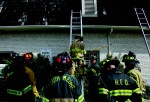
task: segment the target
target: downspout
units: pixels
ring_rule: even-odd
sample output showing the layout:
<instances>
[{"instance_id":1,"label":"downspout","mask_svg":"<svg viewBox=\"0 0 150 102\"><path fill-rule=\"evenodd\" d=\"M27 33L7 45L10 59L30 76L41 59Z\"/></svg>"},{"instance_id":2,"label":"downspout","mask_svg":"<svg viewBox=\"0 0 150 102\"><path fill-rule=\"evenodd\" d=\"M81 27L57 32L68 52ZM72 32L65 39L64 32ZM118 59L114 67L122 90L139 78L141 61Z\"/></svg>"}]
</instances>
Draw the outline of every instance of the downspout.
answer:
<instances>
[{"instance_id":1,"label":"downspout","mask_svg":"<svg viewBox=\"0 0 150 102\"><path fill-rule=\"evenodd\" d=\"M108 51L108 55L109 57L111 53L110 52L110 36L113 32L113 28L111 28L109 33L107 35L107 42L108 48L107 46Z\"/></svg>"}]
</instances>

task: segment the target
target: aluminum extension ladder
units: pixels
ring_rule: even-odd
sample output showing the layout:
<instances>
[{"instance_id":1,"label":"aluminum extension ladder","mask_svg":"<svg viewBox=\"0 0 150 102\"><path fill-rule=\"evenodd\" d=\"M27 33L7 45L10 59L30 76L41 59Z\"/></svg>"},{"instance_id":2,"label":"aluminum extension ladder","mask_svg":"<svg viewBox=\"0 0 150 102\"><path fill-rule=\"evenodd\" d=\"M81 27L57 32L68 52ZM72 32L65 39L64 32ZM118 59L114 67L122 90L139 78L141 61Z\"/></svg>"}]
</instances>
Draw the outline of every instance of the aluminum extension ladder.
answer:
<instances>
[{"instance_id":1,"label":"aluminum extension ladder","mask_svg":"<svg viewBox=\"0 0 150 102\"><path fill-rule=\"evenodd\" d=\"M72 43L73 40L74 42L74 37L77 36L83 36L83 32L82 23L82 14L80 9L80 12L73 12L73 10L71 10L71 14L70 25L70 46Z\"/></svg>"},{"instance_id":2,"label":"aluminum extension ladder","mask_svg":"<svg viewBox=\"0 0 150 102\"><path fill-rule=\"evenodd\" d=\"M82 36L83 38L83 34L82 19L82 13L80 9L80 12L73 12L73 10L71 10L71 14L70 25L70 47L72 43L75 39L74 37L77 36ZM81 79L80 83L81 83L82 94L84 97L84 79Z\"/></svg>"},{"instance_id":3,"label":"aluminum extension ladder","mask_svg":"<svg viewBox=\"0 0 150 102\"><path fill-rule=\"evenodd\" d=\"M150 38L150 26L147 18L145 12L143 8L134 8L135 11L140 25L143 35L145 42L148 52L148 53L150 57L150 45L149 47L150 41L148 41L148 38Z\"/></svg>"}]
</instances>

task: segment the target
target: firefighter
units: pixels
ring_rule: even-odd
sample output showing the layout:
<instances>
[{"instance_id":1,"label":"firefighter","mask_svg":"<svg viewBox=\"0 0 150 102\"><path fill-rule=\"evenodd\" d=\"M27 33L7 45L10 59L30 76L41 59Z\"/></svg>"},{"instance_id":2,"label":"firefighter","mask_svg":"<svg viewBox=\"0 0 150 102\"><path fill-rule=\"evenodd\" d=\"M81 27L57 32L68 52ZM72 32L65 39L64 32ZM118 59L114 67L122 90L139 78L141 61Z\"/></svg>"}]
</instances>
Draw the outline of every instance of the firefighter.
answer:
<instances>
[{"instance_id":1,"label":"firefighter","mask_svg":"<svg viewBox=\"0 0 150 102\"><path fill-rule=\"evenodd\" d=\"M25 63L26 67L29 67L31 69L35 72L36 72L36 65L34 59L33 53L31 52L26 52L28 53L24 53L23 56Z\"/></svg>"},{"instance_id":2,"label":"firefighter","mask_svg":"<svg viewBox=\"0 0 150 102\"><path fill-rule=\"evenodd\" d=\"M82 95L84 95L84 91L85 81L87 80L84 80L85 78L86 68L87 70L84 58L85 53L86 55L86 50L84 49L83 38L82 36L76 36L74 37L75 39L72 43L70 47L70 52L69 50L71 57L72 61L74 62L76 67L74 68L76 69L71 69L70 73L71 72L75 74L74 76L78 79L79 83L80 85L81 83L82 89Z\"/></svg>"},{"instance_id":3,"label":"firefighter","mask_svg":"<svg viewBox=\"0 0 150 102\"><path fill-rule=\"evenodd\" d=\"M93 102L95 101L95 97L94 97L96 94L95 86L96 87L95 85L97 84L95 84L97 81L100 75L100 68L98 64L97 57L95 55L91 55L90 60L91 64L88 69L89 69L87 73L86 77L89 83L88 86L88 97L87 97L90 102L94 101Z\"/></svg>"},{"instance_id":4,"label":"firefighter","mask_svg":"<svg viewBox=\"0 0 150 102\"><path fill-rule=\"evenodd\" d=\"M48 99L44 97L43 92L44 94L43 90L43 87L46 85L48 78L43 78L45 79L41 78L44 76L39 76L42 74L39 73L39 69L37 69L37 65L36 64L38 63L35 63L34 57L32 52L28 52L24 54L23 53L23 57L25 62L25 67L30 69L33 70L33 71L35 75L34 79L36 82L37 83L33 85L33 92L35 96L35 102L49 102L49 100ZM47 62L47 60L44 61ZM44 74L46 74L45 72Z\"/></svg>"},{"instance_id":5,"label":"firefighter","mask_svg":"<svg viewBox=\"0 0 150 102\"><path fill-rule=\"evenodd\" d=\"M129 51L127 56L126 53L123 57L122 62L130 61L134 61L135 67L136 68L141 72L141 68L139 64L140 64L139 60L137 60L135 53L131 51Z\"/></svg>"},{"instance_id":6,"label":"firefighter","mask_svg":"<svg viewBox=\"0 0 150 102\"><path fill-rule=\"evenodd\" d=\"M146 89L145 86L145 82L142 76L142 74L138 68L136 67L137 65L137 60L136 62L135 57L132 56L131 53L130 51L128 55L124 55L123 58L122 62L126 63L125 64L125 66L124 73L128 75L134 80L135 80L138 85L138 86L142 92L143 99L145 96ZM143 100L144 102L144 99Z\"/></svg>"},{"instance_id":7,"label":"firefighter","mask_svg":"<svg viewBox=\"0 0 150 102\"><path fill-rule=\"evenodd\" d=\"M72 62L68 53L66 52L62 52L64 53L61 53L57 55L55 61L56 59L55 67L58 67L56 68L55 68L57 73L56 74L54 77L52 77L49 83L49 84L45 90L45 94L46 98L47 98L51 101L49 102L84 102L84 98L81 93L81 88L79 87L82 87L78 84L78 80L75 77L70 75L68 72L68 71L72 66Z\"/></svg>"},{"instance_id":8,"label":"firefighter","mask_svg":"<svg viewBox=\"0 0 150 102\"><path fill-rule=\"evenodd\" d=\"M7 96L8 102L23 102L21 101L30 102L34 102L35 100L35 98L39 97L39 94L36 88L35 81L34 72L29 68L25 66L23 57L22 56L19 56L15 57L15 58L13 62L13 68L14 70L12 74L8 77L7 82L7 92L8 98Z\"/></svg>"},{"instance_id":9,"label":"firefighter","mask_svg":"<svg viewBox=\"0 0 150 102\"><path fill-rule=\"evenodd\" d=\"M84 64L84 61L85 63L84 58L84 54L86 54L86 51L84 50L83 37L79 36L76 36L74 37L75 39L72 43L70 47L70 52L69 50L71 57L71 58L73 62L75 67L74 66L75 69L72 68L70 71L72 75L75 74L73 75L77 77L80 76L82 74L83 76L84 72L84 66L83 68Z\"/></svg>"},{"instance_id":10,"label":"firefighter","mask_svg":"<svg viewBox=\"0 0 150 102\"><path fill-rule=\"evenodd\" d=\"M102 86L101 82L99 81L100 82L99 85L99 97L100 99L104 99L105 94L106 95L110 95L110 97L108 97L108 101L109 102L142 102L142 98L141 91L136 82L131 78L127 75L122 73L121 72L119 68L120 61L115 59L113 60L107 61L104 65L103 69L105 69L105 71L102 71L106 73L104 74L99 78L103 81L104 81L105 86ZM102 102L107 102L107 101L103 100Z\"/></svg>"},{"instance_id":11,"label":"firefighter","mask_svg":"<svg viewBox=\"0 0 150 102\"><path fill-rule=\"evenodd\" d=\"M75 41L73 41L70 47L70 54L72 58L73 59L77 59L84 60L84 54L87 52L84 50L83 37L77 36L75 36Z\"/></svg>"},{"instance_id":12,"label":"firefighter","mask_svg":"<svg viewBox=\"0 0 150 102\"><path fill-rule=\"evenodd\" d=\"M89 72L90 70L91 74L94 74L91 76L99 76L100 74L100 68L98 64L97 57L95 55L91 55L91 56L90 60L91 64L89 67Z\"/></svg>"}]
</instances>

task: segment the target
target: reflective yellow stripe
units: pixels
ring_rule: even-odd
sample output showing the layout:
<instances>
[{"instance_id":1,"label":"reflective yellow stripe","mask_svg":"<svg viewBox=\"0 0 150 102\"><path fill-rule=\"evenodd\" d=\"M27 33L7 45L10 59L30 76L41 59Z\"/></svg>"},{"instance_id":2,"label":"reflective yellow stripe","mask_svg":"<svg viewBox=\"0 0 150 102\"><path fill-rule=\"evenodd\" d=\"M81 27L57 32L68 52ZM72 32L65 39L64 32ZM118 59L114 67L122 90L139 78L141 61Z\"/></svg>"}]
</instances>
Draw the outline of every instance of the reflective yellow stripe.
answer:
<instances>
[{"instance_id":1,"label":"reflective yellow stripe","mask_svg":"<svg viewBox=\"0 0 150 102\"><path fill-rule=\"evenodd\" d=\"M83 102L84 100L84 99L83 95L81 95L78 97L78 101L76 102Z\"/></svg>"},{"instance_id":2,"label":"reflective yellow stripe","mask_svg":"<svg viewBox=\"0 0 150 102\"><path fill-rule=\"evenodd\" d=\"M110 96L131 96L132 94L132 90L111 90L110 92Z\"/></svg>"},{"instance_id":3,"label":"reflective yellow stripe","mask_svg":"<svg viewBox=\"0 0 150 102\"><path fill-rule=\"evenodd\" d=\"M22 90L23 94L25 94L32 90L32 86L30 85L26 87Z\"/></svg>"},{"instance_id":4,"label":"reflective yellow stripe","mask_svg":"<svg viewBox=\"0 0 150 102\"><path fill-rule=\"evenodd\" d=\"M78 48L73 48L75 49L71 49L71 52L82 52L83 53L85 51Z\"/></svg>"},{"instance_id":5,"label":"reflective yellow stripe","mask_svg":"<svg viewBox=\"0 0 150 102\"><path fill-rule=\"evenodd\" d=\"M11 89L7 89L7 93L12 95L21 96L22 96L22 92L20 91L15 90Z\"/></svg>"},{"instance_id":6,"label":"reflective yellow stripe","mask_svg":"<svg viewBox=\"0 0 150 102\"><path fill-rule=\"evenodd\" d=\"M96 71L93 69L90 70L95 74L96 74Z\"/></svg>"},{"instance_id":7,"label":"reflective yellow stripe","mask_svg":"<svg viewBox=\"0 0 150 102\"><path fill-rule=\"evenodd\" d=\"M134 91L133 89L133 93L142 94L142 90L141 92L140 88L136 88Z\"/></svg>"},{"instance_id":8,"label":"reflective yellow stripe","mask_svg":"<svg viewBox=\"0 0 150 102\"><path fill-rule=\"evenodd\" d=\"M145 102L145 100L146 99L142 98L142 102Z\"/></svg>"},{"instance_id":9,"label":"reflective yellow stripe","mask_svg":"<svg viewBox=\"0 0 150 102\"><path fill-rule=\"evenodd\" d=\"M131 70L127 73L132 74L133 73L136 77L136 79L134 79L131 75L130 77L134 80L135 80L139 88L140 86L139 76L137 75L138 74L133 71L135 70Z\"/></svg>"},{"instance_id":10,"label":"reflective yellow stripe","mask_svg":"<svg viewBox=\"0 0 150 102\"><path fill-rule=\"evenodd\" d=\"M46 98L42 96L40 96L41 98L41 102L49 102L49 99Z\"/></svg>"},{"instance_id":11,"label":"reflective yellow stripe","mask_svg":"<svg viewBox=\"0 0 150 102\"><path fill-rule=\"evenodd\" d=\"M75 102L77 102L77 99L75 99Z\"/></svg>"},{"instance_id":12,"label":"reflective yellow stripe","mask_svg":"<svg viewBox=\"0 0 150 102\"><path fill-rule=\"evenodd\" d=\"M106 60L102 62L102 65L105 65L106 63L110 61L111 60Z\"/></svg>"},{"instance_id":13,"label":"reflective yellow stripe","mask_svg":"<svg viewBox=\"0 0 150 102\"><path fill-rule=\"evenodd\" d=\"M99 94L108 94L109 90L108 92L108 89L103 88L99 88Z\"/></svg>"},{"instance_id":14,"label":"reflective yellow stripe","mask_svg":"<svg viewBox=\"0 0 150 102\"><path fill-rule=\"evenodd\" d=\"M128 99L124 102L133 102L129 99Z\"/></svg>"},{"instance_id":15,"label":"reflective yellow stripe","mask_svg":"<svg viewBox=\"0 0 150 102\"><path fill-rule=\"evenodd\" d=\"M26 87L21 91L12 89L7 89L7 93L10 94L18 96L22 96L22 95L27 93L32 90L32 86L30 85Z\"/></svg>"},{"instance_id":16,"label":"reflective yellow stripe","mask_svg":"<svg viewBox=\"0 0 150 102\"><path fill-rule=\"evenodd\" d=\"M129 56L128 56L123 59L129 61L130 60L134 60L136 58Z\"/></svg>"},{"instance_id":17,"label":"reflective yellow stripe","mask_svg":"<svg viewBox=\"0 0 150 102\"><path fill-rule=\"evenodd\" d=\"M82 57L75 57L70 59L74 60L84 60L84 58Z\"/></svg>"},{"instance_id":18,"label":"reflective yellow stripe","mask_svg":"<svg viewBox=\"0 0 150 102\"><path fill-rule=\"evenodd\" d=\"M128 99L124 102L133 102L129 99ZM115 101L118 102L120 101Z\"/></svg>"}]
</instances>

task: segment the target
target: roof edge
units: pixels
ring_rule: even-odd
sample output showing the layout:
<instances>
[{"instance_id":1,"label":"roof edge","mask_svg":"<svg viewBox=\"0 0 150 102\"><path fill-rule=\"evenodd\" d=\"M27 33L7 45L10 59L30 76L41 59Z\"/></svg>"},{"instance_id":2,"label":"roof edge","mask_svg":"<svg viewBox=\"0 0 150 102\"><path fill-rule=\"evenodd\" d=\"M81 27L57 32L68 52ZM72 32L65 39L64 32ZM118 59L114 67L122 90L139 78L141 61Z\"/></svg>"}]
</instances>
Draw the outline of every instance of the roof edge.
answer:
<instances>
[{"instance_id":1,"label":"roof edge","mask_svg":"<svg viewBox=\"0 0 150 102\"><path fill-rule=\"evenodd\" d=\"M40 31L38 30L42 31L40 30L44 31L42 30L46 31L53 30L58 30L56 31L63 29L61 30L67 29L69 30L70 29L70 25L24 25L22 26L0 26L0 30L1 32L4 31L2 32L15 31ZM93 30L104 30L111 29L119 31L120 30L129 30L136 31L141 30L140 26L118 26L102 25L83 25L83 29L87 29L92 31ZM146 26L145 29L147 29Z\"/></svg>"}]
</instances>

